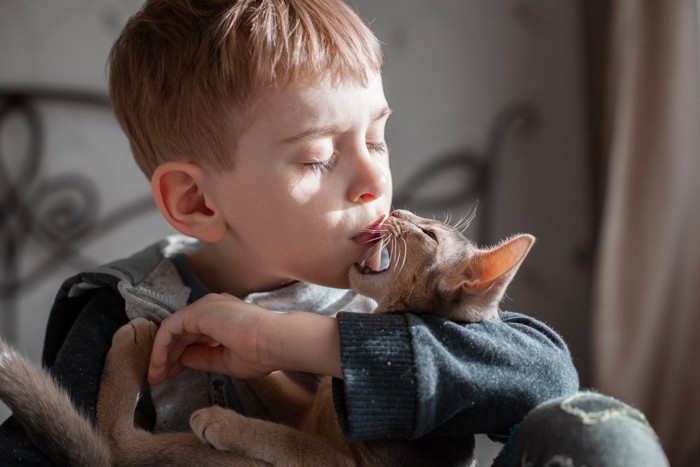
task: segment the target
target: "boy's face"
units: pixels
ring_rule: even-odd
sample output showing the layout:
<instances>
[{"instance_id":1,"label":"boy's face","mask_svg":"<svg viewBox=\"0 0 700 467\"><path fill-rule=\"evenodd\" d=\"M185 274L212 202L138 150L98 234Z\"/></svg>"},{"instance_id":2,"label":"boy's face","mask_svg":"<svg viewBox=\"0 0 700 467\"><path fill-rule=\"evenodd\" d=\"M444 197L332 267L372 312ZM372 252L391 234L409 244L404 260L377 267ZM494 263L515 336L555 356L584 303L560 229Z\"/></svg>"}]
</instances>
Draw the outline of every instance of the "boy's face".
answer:
<instances>
[{"instance_id":1,"label":"boy's face","mask_svg":"<svg viewBox=\"0 0 700 467\"><path fill-rule=\"evenodd\" d=\"M347 287L349 267L374 253L363 230L379 225L391 207L392 185L386 142L384 138L386 121L390 112L383 91L381 78L375 75L368 87L347 83L335 86L327 79L312 85L291 85L283 89L263 91L254 101L252 120L238 139L232 170L221 173L207 171L207 185L225 219L228 229L222 244L229 259L237 262L230 269L246 273L245 282L253 281L253 288L264 290L290 280L300 280L335 287Z\"/></svg>"}]
</instances>

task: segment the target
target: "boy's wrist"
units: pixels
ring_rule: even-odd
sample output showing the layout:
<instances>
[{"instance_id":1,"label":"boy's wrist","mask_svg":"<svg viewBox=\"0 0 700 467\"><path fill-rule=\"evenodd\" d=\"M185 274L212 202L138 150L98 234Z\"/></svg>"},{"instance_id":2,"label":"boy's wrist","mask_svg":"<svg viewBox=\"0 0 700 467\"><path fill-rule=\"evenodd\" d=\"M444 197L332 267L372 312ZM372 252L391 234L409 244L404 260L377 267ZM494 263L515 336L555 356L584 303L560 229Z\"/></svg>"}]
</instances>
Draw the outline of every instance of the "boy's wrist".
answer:
<instances>
[{"instance_id":1,"label":"boy's wrist","mask_svg":"<svg viewBox=\"0 0 700 467\"><path fill-rule=\"evenodd\" d=\"M261 333L262 356L268 361L270 366L281 370L305 372L332 376L342 378L340 359L340 342L337 320L331 317L298 311L285 313L273 313L269 315L266 325L266 329Z\"/></svg>"}]
</instances>

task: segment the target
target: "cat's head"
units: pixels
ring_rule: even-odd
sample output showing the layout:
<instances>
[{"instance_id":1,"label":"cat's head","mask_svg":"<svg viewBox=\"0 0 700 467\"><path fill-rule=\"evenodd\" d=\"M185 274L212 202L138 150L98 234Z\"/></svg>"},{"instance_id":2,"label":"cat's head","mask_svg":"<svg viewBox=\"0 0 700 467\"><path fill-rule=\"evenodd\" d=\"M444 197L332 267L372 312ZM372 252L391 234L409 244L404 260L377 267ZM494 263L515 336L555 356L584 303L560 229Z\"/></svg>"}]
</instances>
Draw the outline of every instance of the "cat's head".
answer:
<instances>
[{"instance_id":1,"label":"cat's head","mask_svg":"<svg viewBox=\"0 0 700 467\"><path fill-rule=\"evenodd\" d=\"M467 239L454 227L438 221L422 218L407 211L398 210L393 212L381 226L381 233L389 251L390 261L389 267L379 272L357 264L350 269L349 278L351 287L358 292L377 301L378 306L375 312L388 313L405 311L437 315L454 321L473 322L489 319L499 319L498 305L507 287L535 240L533 236L526 234L517 235L492 248L482 249Z\"/></svg>"}]
</instances>

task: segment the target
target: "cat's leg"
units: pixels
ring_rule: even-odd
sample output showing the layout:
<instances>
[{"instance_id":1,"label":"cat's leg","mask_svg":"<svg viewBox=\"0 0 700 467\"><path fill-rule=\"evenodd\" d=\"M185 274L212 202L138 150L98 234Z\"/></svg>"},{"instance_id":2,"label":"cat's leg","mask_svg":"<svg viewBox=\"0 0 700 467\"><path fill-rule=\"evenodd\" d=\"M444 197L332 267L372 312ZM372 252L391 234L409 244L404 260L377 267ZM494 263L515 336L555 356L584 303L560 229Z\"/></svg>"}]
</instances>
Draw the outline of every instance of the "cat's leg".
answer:
<instances>
[{"instance_id":1,"label":"cat's leg","mask_svg":"<svg viewBox=\"0 0 700 467\"><path fill-rule=\"evenodd\" d=\"M303 432L324 438L332 445L342 449L347 446L347 442L337 421L332 399L332 386L330 377L321 377L313 392L292 380L284 372L276 372L264 377L247 381L267 409L273 421L295 428Z\"/></svg>"},{"instance_id":2,"label":"cat's leg","mask_svg":"<svg viewBox=\"0 0 700 467\"><path fill-rule=\"evenodd\" d=\"M352 466L356 465L348 448L340 449L323 438L302 432L294 428L277 423L242 416L236 412L219 407L215 406L195 411L190 420L191 427L197 436L217 449L236 451L248 457L252 457L277 466L293 466L324 467L329 465L338 466Z\"/></svg>"},{"instance_id":3,"label":"cat's leg","mask_svg":"<svg viewBox=\"0 0 700 467\"><path fill-rule=\"evenodd\" d=\"M263 377L252 379L247 381L273 420L291 426L299 426L299 422L308 414L316 396L292 380L283 372L277 371Z\"/></svg>"},{"instance_id":4,"label":"cat's leg","mask_svg":"<svg viewBox=\"0 0 700 467\"><path fill-rule=\"evenodd\" d=\"M155 324L144 319L136 319L123 326L114 335L113 342L105 363L98 401L97 414L97 428L108 440L111 448L114 465L123 466L166 465L249 466L257 467L267 465L255 459L245 458L235 453L219 451L204 443L192 433L170 433L156 434L134 427L134 416L138 395L146 376L152 344L157 328Z\"/></svg>"},{"instance_id":5,"label":"cat's leg","mask_svg":"<svg viewBox=\"0 0 700 467\"><path fill-rule=\"evenodd\" d=\"M101 382L97 408L97 426L99 430L114 442L133 433L134 429L134 415L139 393L142 387L149 363L152 344L158 327L153 323L144 319L136 319L123 326L114 334L111 347L106 359Z\"/></svg>"}]
</instances>

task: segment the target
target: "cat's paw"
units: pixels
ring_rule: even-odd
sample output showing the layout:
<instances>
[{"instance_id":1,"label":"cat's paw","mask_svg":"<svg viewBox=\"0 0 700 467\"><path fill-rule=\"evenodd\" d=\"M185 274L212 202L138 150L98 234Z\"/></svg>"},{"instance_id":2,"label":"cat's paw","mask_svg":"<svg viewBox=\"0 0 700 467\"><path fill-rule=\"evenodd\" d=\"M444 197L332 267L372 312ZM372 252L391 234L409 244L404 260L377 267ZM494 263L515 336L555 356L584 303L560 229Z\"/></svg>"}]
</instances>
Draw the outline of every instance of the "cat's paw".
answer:
<instances>
[{"instance_id":1,"label":"cat's paw","mask_svg":"<svg viewBox=\"0 0 700 467\"><path fill-rule=\"evenodd\" d=\"M112 346L110 353L117 355L122 359L133 358L147 361L150 355L152 346L157 330L157 325L149 320L141 318L138 318L131 321L117 330L112 339Z\"/></svg>"},{"instance_id":2,"label":"cat's paw","mask_svg":"<svg viewBox=\"0 0 700 467\"><path fill-rule=\"evenodd\" d=\"M240 430L240 423L246 418L234 411L217 406L212 406L195 411L190 418L190 426L195 435L204 442L219 450L236 450L235 441Z\"/></svg>"}]
</instances>

